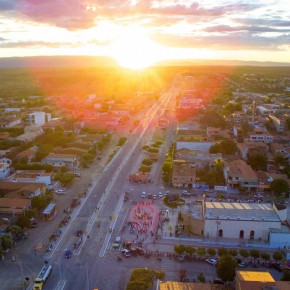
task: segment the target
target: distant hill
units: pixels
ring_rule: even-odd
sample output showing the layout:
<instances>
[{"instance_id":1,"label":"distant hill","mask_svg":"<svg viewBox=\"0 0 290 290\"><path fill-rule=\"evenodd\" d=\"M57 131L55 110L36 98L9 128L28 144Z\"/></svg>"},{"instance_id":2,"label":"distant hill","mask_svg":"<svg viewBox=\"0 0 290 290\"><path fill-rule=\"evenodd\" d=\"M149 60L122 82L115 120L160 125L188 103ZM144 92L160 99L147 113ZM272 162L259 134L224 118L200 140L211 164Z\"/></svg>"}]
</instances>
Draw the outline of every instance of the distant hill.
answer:
<instances>
[{"instance_id":1,"label":"distant hill","mask_svg":"<svg viewBox=\"0 0 290 290\"><path fill-rule=\"evenodd\" d=\"M254 61L250 61L228 60L189 60L183 59L185 60L167 60L156 63L157 66L204 66L202 65L209 66L267 66L265 67L272 66L290 66L290 63L284 62L273 62L269 61L265 62Z\"/></svg>"},{"instance_id":2,"label":"distant hill","mask_svg":"<svg viewBox=\"0 0 290 290\"><path fill-rule=\"evenodd\" d=\"M103 66L101 67L108 66L116 66L117 64L115 60L109 57L101 56L34 56L32 57L14 57L0 58L0 68L23 68L28 67L32 68L33 67L37 68L44 67L90 67Z\"/></svg>"},{"instance_id":3,"label":"distant hill","mask_svg":"<svg viewBox=\"0 0 290 290\"><path fill-rule=\"evenodd\" d=\"M117 62L112 58L105 56L34 56L32 57L14 57L0 58L0 68L18 68L33 67L37 68L54 67L104 67L118 66ZM278 62L267 62L249 61L227 60L185 60L170 60L157 62L154 66L223 66L265 66L269 67L274 66L290 66L290 63Z\"/></svg>"}]
</instances>

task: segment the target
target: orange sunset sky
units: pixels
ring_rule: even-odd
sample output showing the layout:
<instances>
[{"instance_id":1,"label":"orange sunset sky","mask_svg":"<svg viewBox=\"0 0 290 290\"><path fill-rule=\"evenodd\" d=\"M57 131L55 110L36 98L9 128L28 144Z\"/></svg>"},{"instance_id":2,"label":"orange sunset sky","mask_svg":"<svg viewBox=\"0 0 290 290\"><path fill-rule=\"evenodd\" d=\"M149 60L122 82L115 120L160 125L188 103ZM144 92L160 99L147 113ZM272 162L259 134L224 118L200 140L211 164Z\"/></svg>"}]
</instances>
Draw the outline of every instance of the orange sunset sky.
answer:
<instances>
[{"instance_id":1,"label":"orange sunset sky","mask_svg":"<svg viewBox=\"0 0 290 290\"><path fill-rule=\"evenodd\" d=\"M180 0L163 0L159 1L139 0L0 0L0 57L47 55L93 55L113 57L119 64L129 67L145 67L153 64L157 61L170 59L211 59L290 62L290 12L288 0L258 0L254 1L246 0L200 0L196 1Z\"/></svg>"}]
</instances>

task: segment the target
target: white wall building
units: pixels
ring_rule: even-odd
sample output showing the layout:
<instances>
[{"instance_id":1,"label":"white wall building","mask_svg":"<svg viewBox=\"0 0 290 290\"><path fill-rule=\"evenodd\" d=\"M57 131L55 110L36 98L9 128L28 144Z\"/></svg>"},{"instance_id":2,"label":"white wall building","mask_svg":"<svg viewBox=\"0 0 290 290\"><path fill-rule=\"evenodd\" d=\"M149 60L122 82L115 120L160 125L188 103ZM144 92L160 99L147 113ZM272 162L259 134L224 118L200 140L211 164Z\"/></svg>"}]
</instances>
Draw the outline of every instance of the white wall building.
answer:
<instances>
[{"instance_id":1,"label":"white wall building","mask_svg":"<svg viewBox=\"0 0 290 290\"><path fill-rule=\"evenodd\" d=\"M281 220L276 210L272 205L267 203L263 204L257 203L239 203L217 202L205 202L205 220L204 233L205 237L216 238L228 238L250 240L258 240L267 242L269 238L270 228L275 229L281 229Z\"/></svg>"},{"instance_id":2,"label":"white wall building","mask_svg":"<svg viewBox=\"0 0 290 290\"><path fill-rule=\"evenodd\" d=\"M32 125L38 125L42 126L43 125L51 120L51 115L50 113L40 112L34 112L27 115L26 120L27 124Z\"/></svg>"},{"instance_id":3,"label":"white wall building","mask_svg":"<svg viewBox=\"0 0 290 290\"><path fill-rule=\"evenodd\" d=\"M10 165L6 163L0 163L0 179L2 179L7 178L10 174Z\"/></svg>"},{"instance_id":4,"label":"white wall building","mask_svg":"<svg viewBox=\"0 0 290 290\"><path fill-rule=\"evenodd\" d=\"M46 185L46 187L50 187L52 184L52 177L53 173L46 173L45 170L17 170L14 174L10 176L9 181L13 182L30 183L41 183Z\"/></svg>"}]
</instances>

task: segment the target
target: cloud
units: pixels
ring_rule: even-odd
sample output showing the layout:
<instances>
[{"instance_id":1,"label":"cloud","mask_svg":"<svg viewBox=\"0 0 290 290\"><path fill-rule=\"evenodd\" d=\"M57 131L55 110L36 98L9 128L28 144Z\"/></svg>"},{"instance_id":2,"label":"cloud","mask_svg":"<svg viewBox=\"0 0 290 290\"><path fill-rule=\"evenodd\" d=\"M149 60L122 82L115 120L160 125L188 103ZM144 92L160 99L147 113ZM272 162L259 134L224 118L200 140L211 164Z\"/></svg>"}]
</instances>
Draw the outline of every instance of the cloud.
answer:
<instances>
[{"instance_id":1,"label":"cloud","mask_svg":"<svg viewBox=\"0 0 290 290\"><path fill-rule=\"evenodd\" d=\"M15 41L9 40L2 38L0 38L0 48L17 48L21 47L26 48L59 48L63 47L74 48L74 47L78 48L78 47L92 44L97 45L104 45L109 43L105 41L103 41L93 40L85 42L63 42L58 42L40 41L34 40L36 41Z\"/></svg>"},{"instance_id":2,"label":"cloud","mask_svg":"<svg viewBox=\"0 0 290 290\"><path fill-rule=\"evenodd\" d=\"M17 0L17 10L20 14L37 22L42 22L72 30L75 29L85 29L96 25L96 20L110 18L120 18L131 16L138 16L144 19L151 18L153 15L158 16L166 22L168 16L186 16L190 17L199 16L210 18L215 18L230 14L254 10L265 4L251 4L246 2L233 4L222 4L215 6L203 6L202 3L194 2L190 5L184 5L177 2L158 1L159 6L154 5L157 1L143 0L138 0L134 6L130 0L51 0L47 1L43 0ZM6 3L10 0L0 0Z\"/></svg>"},{"instance_id":3,"label":"cloud","mask_svg":"<svg viewBox=\"0 0 290 290\"><path fill-rule=\"evenodd\" d=\"M256 35L251 35L247 32L237 32L239 33L224 35L196 36L181 36L160 34L156 34L153 38L154 41L162 45L170 47L199 48L198 49L231 50L255 49L262 50L281 50L281 46L289 46L289 40L290 34L284 34L274 39L274 41L272 37L268 37Z\"/></svg>"},{"instance_id":4,"label":"cloud","mask_svg":"<svg viewBox=\"0 0 290 290\"><path fill-rule=\"evenodd\" d=\"M217 26L213 26L205 28L204 31L209 32L220 32L218 33L227 32L247 31L251 33L272 32L278 32L283 33L290 32L290 26L288 29L282 28L274 28L267 26L233 26L223 25L219 25Z\"/></svg>"},{"instance_id":5,"label":"cloud","mask_svg":"<svg viewBox=\"0 0 290 290\"><path fill-rule=\"evenodd\" d=\"M16 5L16 0L0 0L0 11L7 11L15 9Z\"/></svg>"},{"instance_id":6,"label":"cloud","mask_svg":"<svg viewBox=\"0 0 290 290\"><path fill-rule=\"evenodd\" d=\"M32 20L38 22L48 23L55 26L64 27L71 30L78 29L83 29L91 27L95 25L95 19L96 13L88 8L89 4L94 1L90 0L86 1L76 0L51 0L47 1L31 0L19 0L17 10L21 15L27 17Z\"/></svg>"}]
</instances>

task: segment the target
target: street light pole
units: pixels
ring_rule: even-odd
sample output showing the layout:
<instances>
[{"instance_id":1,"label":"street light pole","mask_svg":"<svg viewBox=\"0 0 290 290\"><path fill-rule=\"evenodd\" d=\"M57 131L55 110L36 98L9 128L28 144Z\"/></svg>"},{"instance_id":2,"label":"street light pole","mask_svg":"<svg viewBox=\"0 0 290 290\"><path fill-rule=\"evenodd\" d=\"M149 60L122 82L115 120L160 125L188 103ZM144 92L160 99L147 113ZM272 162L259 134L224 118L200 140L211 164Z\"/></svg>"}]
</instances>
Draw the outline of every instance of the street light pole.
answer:
<instances>
[{"instance_id":1,"label":"street light pole","mask_svg":"<svg viewBox=\"0 0 290 290\"><path fill-rule=\"evenodd\" d=\"M217 228L216 235L216 240L218 243L218 229L221 222L220 221L216 221Z\"/></svg>"}]
</instances>

